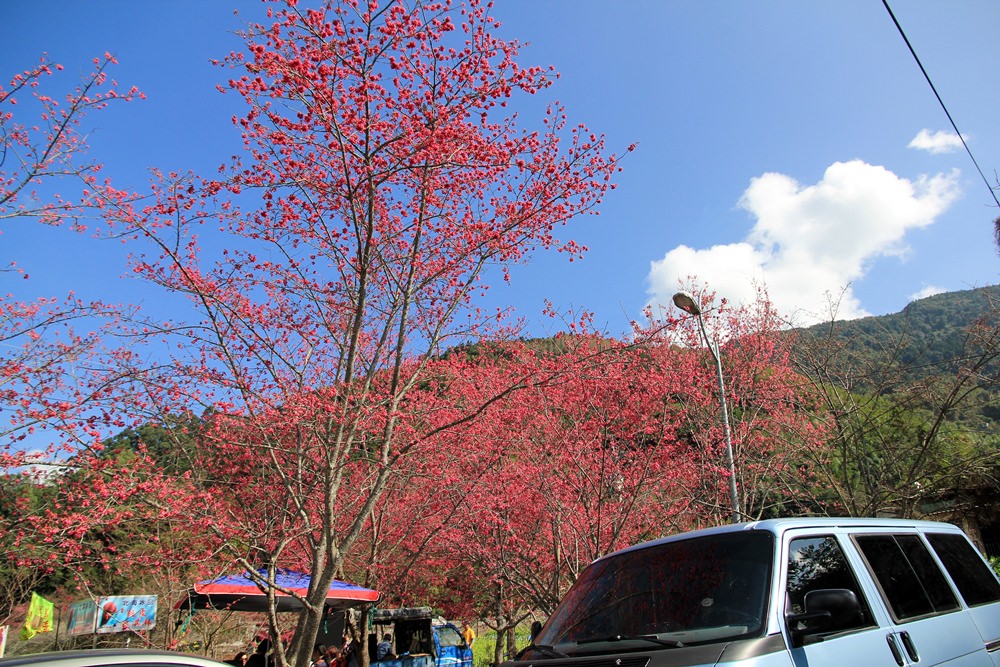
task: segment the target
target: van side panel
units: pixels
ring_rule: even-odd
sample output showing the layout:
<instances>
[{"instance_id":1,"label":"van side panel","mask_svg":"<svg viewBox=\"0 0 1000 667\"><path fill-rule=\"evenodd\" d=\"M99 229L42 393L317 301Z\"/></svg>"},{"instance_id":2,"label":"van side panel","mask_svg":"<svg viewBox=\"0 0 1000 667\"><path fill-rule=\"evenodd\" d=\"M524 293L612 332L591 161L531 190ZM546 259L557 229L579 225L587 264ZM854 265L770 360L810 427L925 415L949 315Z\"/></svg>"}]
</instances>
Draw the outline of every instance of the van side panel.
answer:
<instances>
[{"instance_id":1,"label":"van side panel","mask_svg":"<svg viewBox=\"0 0 1000 667\"><path fill-rule=\"evenodd\" d=\"M856 593L864 613L860 622L821 637L813 638L804 645L789 650L794 667L898 667L893 651L895 645L890 643L887 615L882 608L872 585L860 565L860 559L852 549L847 535L840 528L830 527L820 530L805 528L786 532L782 545L783 562L781 571L781 609L788 613L809 610L798 608L803 589L846 588ZM788 635L787 625L783 630Z\"/></svg>"},{"instance_id":2,"label":"van side panel","mask_svg":"<svg viewBox=\"0 0 1000 667\"><path fill-rule=\"evenodd\" d=\"M883 628L873 628L845 636L815 643L791 650L791 656L795 667L897 667L886 633Z\"/></svg>"},{"instance_id":3,"label":"van side panel","mask_svg":"<svg viewBox=\"0 0 1000 667\"><path fill-rule=\"evenodd\" d=\"M968 612L978 629L983 642L995 665L1000 665L1000 582L981 554L963 533L956 531L949 531L941 528L931 531L925 531L925 536L964 603L968 608Z\"/></svg>"},{"instance_id":4,"label":"van side panel","mask_svg":"<svg viewBox=\"0 0 1000 667\"><path fill-rule=\"evenodd\" d=\"M995 667L1000 667L1000 603L993 603L970 608L969 613L981 633L983 641Z\"/></svg>"},{"instance_id":5,"label":"van side panel","mask_svg":"<svg viewBox=\"0 0 1000 667\"><path fill-rule=\"evenodd\" d=\"M900 528L892 531L860 531L853 533L853 543L865 563L866 573L876 585L885 608L890 614L892 621L891 629L899 640L909 663L925 665L992 665L979 630L957 597L940 565L925 542L915 532Z\"/></svg>"},{"instance_id":6,"label":"van side panel","mask_svg":"<svg viewBox=\"0 0 1000 667\"><path fill-rule=\"evenodd\" d=\"M918 656L920 665L938 665L946 663L950 666L985 666L989 664L982 640L974 624L964 610L905 623L897 625L897 634L907 633L910 641Z\"/></svg>"}]
</instances>

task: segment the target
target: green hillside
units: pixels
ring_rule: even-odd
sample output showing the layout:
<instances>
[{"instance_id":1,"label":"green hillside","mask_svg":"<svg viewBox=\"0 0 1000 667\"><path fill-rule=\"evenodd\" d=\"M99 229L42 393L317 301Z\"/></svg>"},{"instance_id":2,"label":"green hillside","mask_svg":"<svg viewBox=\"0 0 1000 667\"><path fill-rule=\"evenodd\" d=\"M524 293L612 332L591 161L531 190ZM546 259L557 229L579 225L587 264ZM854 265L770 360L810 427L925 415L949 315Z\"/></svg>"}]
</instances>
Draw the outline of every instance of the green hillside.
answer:
<instances>
[{"instance_id":1,"label":"green hillside","mask_svg":"<svg viewBox=\"0 0 1000 667\"><path fill-rule=\"evenodd\" d=\"M851 348L851 358L859 362L873 355L880 355L894 350L899 364L909 367L915 374L934 373L936 367L943 371L956 361L971 353L975 342L968 339L967 330L975 323L982 320L988 325L997 325L996 309L1000 304L1000 285L984 288L939 294L912 302L899 313L822 324L799 330L805 342L835 341Z\"/></svg>"},{"instance_id":2,"label":"green hillside","mask_svg":"<svg viewBox=\"0 0 1000 667\"><path fill-rule=\"evenodd\" d=\"M997 388L1000 377L1000 285L983 288L939 294L912 302L899 313L822 324L794 331L798 360L804 372L809 375L826 374L840 378L854 391L890 395L919 384L952 382L959 377L967 377L963 388L971 394L962 401L962 409L948 418L995 422L1000 415L1000 393Z\"/></svg>"}]
</instances>

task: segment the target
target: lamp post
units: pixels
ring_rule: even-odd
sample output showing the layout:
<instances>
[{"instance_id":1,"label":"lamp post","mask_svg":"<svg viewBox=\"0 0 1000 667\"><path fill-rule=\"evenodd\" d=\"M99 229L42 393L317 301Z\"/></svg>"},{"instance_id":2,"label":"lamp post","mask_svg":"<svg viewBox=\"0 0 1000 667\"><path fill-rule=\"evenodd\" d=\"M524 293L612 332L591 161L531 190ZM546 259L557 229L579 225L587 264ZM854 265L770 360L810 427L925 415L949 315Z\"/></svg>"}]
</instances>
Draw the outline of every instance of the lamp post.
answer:
<instances>
[{"instance_id":1,"label":"lamp post","mask_svg":"<svg viewBox=\"0 0 1000 667\"><path fill-rule=\"evenodd\" d=\"M690 293L682 291L673 294L673 302L680 309L696 317L703 338L715 362L726 445L726 453L730 476L729 480L730 494L732 509L732 523L738 523L742 520L736 480L736 472L728 413L720 354L718 343L711 340L708 336L704 323L701 309L698 303Z\"/></svg>"}]
</instances>

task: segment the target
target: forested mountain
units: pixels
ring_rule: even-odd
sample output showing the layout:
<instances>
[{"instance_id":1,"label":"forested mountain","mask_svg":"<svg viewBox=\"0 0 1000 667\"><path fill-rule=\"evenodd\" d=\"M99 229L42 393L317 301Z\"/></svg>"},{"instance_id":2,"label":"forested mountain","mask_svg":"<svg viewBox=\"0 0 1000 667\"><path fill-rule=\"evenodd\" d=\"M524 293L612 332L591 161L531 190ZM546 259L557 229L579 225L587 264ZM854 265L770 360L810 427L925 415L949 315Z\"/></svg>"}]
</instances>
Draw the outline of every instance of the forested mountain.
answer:
<instances>
[{"instance_id":1,"label":"forested mountain","mask_svg":"<svg viewBox=\"0 0 1000 667\"><path fill-rule=\"evenodd\" d=\"M846 321L829 322L790 332L796 339L795 349L804 368L824 368L842 378L850 390L890 395L916 384L947 381L964 376L968 377L963 390L970 392L946 418L954 420L977 421L977 429L997 430L1000 414L1000 400L998 347L1000 343L1000 285L939 294L911 302L901 312Z\"/></svg>"},{"instance_id":2,"label":"forested mountain","mask_svg":"<svg viewBox=\"0 0 1000 667\"><path fill-rule=\"evenodd\" d=\"M989 323L995 323L996 316L993 312L1000 304L1000 284L995 286L939 294L911 302L900 312L891 314L816 325L799 331L804 338L816 340L831 339L851 347L852 358L860 359L874 355L882 355L888 350L897 350L899 363L912 369L913 374L934 374L970 352L967 348L967 330L971 325L986 318Z\"/></svg>"},{"instance_id":3,"label":"forested mountain","mask_svg":"<svg viewBox=\"0 0 1000 667\"><path fill-rule=\"evenodd\" d=\"M1000 316L1000 286L935 295L912 303L897 314L834 322L785 333L794 351L796 367L823 402L826 424L831 425L826 456L810 463L830 493L828 505L855 516L884 515L959 521L979 537L980 543L995 553L1000 547L1000 528L996 524L996 491L1000 477Z\"/></svg>"}]
</instances>

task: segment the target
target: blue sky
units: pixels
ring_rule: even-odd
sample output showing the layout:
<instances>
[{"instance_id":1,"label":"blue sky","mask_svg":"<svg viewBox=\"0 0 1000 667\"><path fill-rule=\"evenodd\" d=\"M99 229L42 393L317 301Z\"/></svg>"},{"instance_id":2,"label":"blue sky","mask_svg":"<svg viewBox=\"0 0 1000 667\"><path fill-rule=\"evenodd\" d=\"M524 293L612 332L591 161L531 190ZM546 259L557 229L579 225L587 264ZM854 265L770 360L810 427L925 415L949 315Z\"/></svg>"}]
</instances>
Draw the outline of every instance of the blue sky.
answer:
<instances>
[{"instance_id":1,"label":"blue sky","mask_svg":"<svg viewBox=\"0 0 1000 667\"><path fill-rule=\"evenodd\" d=\"M522 52L521 64L553 65L562 76L547 94L567 106L570 118L606 135L611 151L637 144L598 216L578 220L565 233L591 248L583 260L569 263L563 255L541 255L513 272L513 285L491 289L490 304L514 307L534 336L560 328L540 315L546 298L562 309L587 308L610 333L621 334L647 303L665 303L689 274L733 301L752 296L755 281L767 286L776 305L795 324L809 324L828 316L830 296L839 301L839 318L895 312L920 295L996 284L998 255L992 240L992 220L1000 214L985 184L961 146L955 147L950 124L881 3L876 0L653 1L565 0L497 0L493 14L504 21L504 35L531 43ZM115 108L90 120L92 153L118 183L140 187L150 166L208 172L239 148L239 138L229 121L237 101L214 90L224 72L208 64L242 43L231 34L241 23L232 11L259 13L258 3L214 0L4 0L0 7L5 43L0 56L3 77L29 67L43 51L71 75L88 69L90 59L109 50L120 60L114 78L145 91L147 101ZM1000 166L1000 125L997 121L1000 4L994 0L892 0L893 9L983 170L994 186ZM0 227L0 263L15 259L31 274L30 287L0 273L0 290L59 294L73 288L83 296L118 301L155 299L119 277L120 248L18 223ZM523 107L525 126L538 107Z\"/></svg>"}]
</instances>

